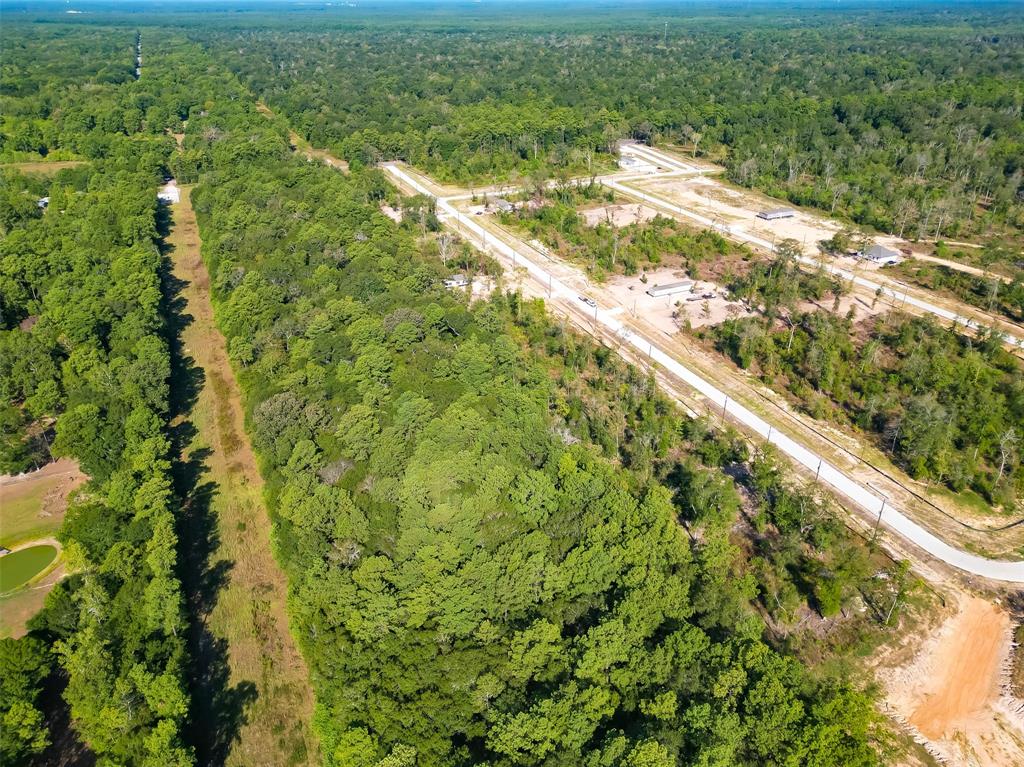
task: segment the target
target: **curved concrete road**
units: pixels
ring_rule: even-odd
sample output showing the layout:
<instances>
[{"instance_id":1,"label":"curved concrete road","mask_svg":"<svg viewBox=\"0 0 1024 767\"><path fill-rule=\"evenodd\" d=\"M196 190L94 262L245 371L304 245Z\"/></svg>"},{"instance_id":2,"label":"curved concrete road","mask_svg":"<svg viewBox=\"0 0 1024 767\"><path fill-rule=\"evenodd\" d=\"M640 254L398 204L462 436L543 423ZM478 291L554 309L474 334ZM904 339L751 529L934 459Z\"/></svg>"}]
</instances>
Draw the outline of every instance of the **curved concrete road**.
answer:
<instances>
[{"instance_id":1,"label":"curved concrete road","mask_svg":"<svg viewBox=\"0 0 1024 767\"><path fill-rule=\"evenodd\" d=\"M593 319L707 398L753 432L763 437L793 460L816 474L821 481L848 498L870 514L877 514L880 522L930 555L962 571L993 580L1024 585L1024 562L991 560L953 547L913 521L886 500L849 477L809 449L805 448L776 427L741 405L729 400L728 396L643 336L625 327L617 317L618 311L594 307ZM555 299L568 299L576 308L577 292L521 252L490 234L471 217L460 212L446 198L437 198L422 183L394 164L388 163L383 166L394 178L417 193L435 197L439 212L450 222L457 222L463 231L471 232L482 242L526 270Z\"/></svg>"}]
</instances>

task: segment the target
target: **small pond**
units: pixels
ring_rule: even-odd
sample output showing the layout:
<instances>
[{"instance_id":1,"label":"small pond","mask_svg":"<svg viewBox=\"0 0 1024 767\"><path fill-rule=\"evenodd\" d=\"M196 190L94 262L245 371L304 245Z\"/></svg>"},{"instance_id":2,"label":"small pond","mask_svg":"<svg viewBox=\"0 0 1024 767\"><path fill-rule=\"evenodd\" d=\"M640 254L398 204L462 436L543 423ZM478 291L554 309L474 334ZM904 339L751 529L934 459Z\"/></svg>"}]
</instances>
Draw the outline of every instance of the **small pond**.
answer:
<instances>
[{"instance_id":1,"label":"small pond","mask_svg":"<svg viewBox=\"0 0 1024 767\"><path fill-rule=\"evenodd\" d=\"M0 593L4 593L20 586L33 578L51 564L57 555L57 549L51 545L39 545L28 547L0 557Z\"/></svg>"}]
</instances>

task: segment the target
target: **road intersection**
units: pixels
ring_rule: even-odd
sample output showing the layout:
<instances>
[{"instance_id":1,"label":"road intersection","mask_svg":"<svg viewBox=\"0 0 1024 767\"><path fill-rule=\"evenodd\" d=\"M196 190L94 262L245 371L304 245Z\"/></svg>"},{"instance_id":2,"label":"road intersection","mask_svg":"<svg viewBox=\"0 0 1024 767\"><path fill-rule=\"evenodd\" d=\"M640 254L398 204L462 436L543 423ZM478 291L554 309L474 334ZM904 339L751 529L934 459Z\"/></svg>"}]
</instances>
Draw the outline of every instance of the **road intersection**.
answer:
<instances>
[{"instance_id":1,"label":"road intersection","mask_svg":"<svg viewBox=\"0 0 1024 767\"><path fill-rule=\"evenodd\" d=\"M653 335L639 331L623 319L622 308L585 304L578 299L586 279L573 268L561 263L543 263L537 250L524 243L511 244L487 229L454 204L465 195L438 196L428 182L395 163L386 163L382 167L400 187L435 199L439 218L445 226L460 233L472 243L522 272L533 281L536 291L546 296L553 311L578 318L582 313L597 327L612 335L634 354L647 359L701 395L711 405L769 443L860 509L867 516L933 557L966 573L1001 582L1019 584L1024 583L1024 561L997 561L955 547L913 520L892 501L848 475L843 470L790 436L785 427L769 421L738 402L664 349ZM671 159L661 165L674 173L691 172L685 163ZM706 226L714 222L707 222L681 208L679 212ZM602 182L614 189L624 184L606 176ZM647 194L652 204L666 206L672 204ZM621 193L636 197L638 191L624 187ZM772 243L753 242L756 246L772 248Z\"/></svg>"}]
</instances>

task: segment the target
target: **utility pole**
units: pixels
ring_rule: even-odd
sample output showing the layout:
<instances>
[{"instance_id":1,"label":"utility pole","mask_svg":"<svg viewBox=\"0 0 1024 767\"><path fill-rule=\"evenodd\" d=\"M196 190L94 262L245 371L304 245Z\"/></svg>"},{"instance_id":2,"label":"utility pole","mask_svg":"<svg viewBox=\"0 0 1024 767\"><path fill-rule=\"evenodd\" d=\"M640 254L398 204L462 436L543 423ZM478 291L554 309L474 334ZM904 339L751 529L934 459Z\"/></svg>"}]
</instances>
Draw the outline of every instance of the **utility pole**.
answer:
<instances>
[{"instance_id":1,"label":"utility pole","mask_svg":"<svg viewBox=\"0 0 1024 767\"><path fill-rule=\"evenodd\" d=\"M876 539L880 523L881 517L884 511L886 503L886 499L883 497L881 505L875 525L871 540L872 544Z\"/></svg>"}]
</instances>

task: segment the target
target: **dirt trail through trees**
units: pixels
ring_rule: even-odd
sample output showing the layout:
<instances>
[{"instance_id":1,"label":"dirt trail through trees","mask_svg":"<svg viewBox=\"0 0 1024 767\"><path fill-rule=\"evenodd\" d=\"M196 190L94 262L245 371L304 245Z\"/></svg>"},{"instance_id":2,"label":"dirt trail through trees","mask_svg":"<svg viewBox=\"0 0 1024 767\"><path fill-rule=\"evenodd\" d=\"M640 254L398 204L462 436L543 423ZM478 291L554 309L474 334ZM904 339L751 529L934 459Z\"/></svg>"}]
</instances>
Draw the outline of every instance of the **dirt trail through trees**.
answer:
<instances>
[{"instance_id":1,"label":"dirt trail through trees","mask_svg":"<svg viewBox=\"0 0 1024 767\"><path fill-rule=\"evenodd\" d=\"M183 529L183 575L195 623L192 635L194 716L198 764L259 765L305 765L319 762L310 726L313 704L307 669L287 628L286 579L271 555L270 521L262 500L262 480L245 431L240 391L228 361L224 340L216 327L209 292L209 276L201 257L198 230L188 187L181 187L181 202L172 206L173 224L167 239L173 271L168 280L171 287L171 317L177 331L174 377L177 413L173 431L182 455L177 480L186 505Z\"/></svg>"}]
</instances>

